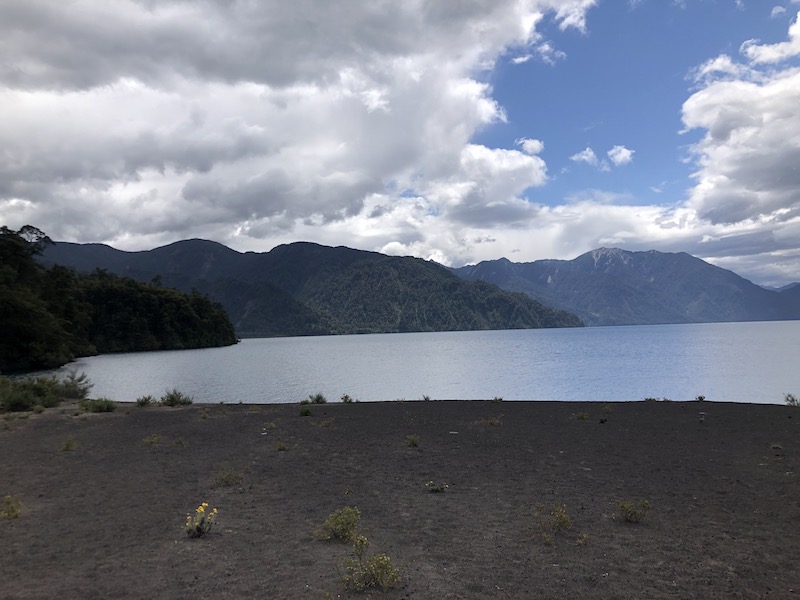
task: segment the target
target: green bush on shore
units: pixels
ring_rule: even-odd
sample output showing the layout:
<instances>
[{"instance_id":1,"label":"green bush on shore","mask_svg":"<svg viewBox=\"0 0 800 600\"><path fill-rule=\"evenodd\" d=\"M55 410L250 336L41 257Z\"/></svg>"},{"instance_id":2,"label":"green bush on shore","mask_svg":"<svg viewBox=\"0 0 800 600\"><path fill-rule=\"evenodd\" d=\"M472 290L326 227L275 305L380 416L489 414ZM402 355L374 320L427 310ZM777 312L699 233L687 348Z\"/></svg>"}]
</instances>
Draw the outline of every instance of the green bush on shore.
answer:
<instances>
[{"instance_id":1,"label":"green bush on shore","mask_svg":"<svg viewBox=\"0 0 800 600\"><path fill-rule=\"evenodd\" d=\"M36 405L46 408L57 406L61 401L73 399L84 400L93 384L89 380L85 373L78 373L71 371L63 379L55 375L41 375L17 378L0 377L0 410L9 412L33 410Z\"/></svg>"}]
</instances>

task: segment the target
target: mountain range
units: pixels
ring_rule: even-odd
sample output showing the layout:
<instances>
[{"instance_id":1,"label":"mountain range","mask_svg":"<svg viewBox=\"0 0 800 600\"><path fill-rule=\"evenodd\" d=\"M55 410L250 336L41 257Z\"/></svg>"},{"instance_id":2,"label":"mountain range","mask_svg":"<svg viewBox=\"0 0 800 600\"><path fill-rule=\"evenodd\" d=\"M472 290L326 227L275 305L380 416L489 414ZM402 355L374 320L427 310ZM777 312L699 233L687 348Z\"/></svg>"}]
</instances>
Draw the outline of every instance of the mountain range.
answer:
<instances>
[{"instance_id":1,"label":"mountain range","mask_svg":"<svg viewBox=\"0 0 800 600\"><path fill-rule=\"evenodd\" d=\"M303 242L281 245L266 253L241 253L215 242L194 239L182 241L148 251L124 252L105 245L60 242L46 248L41 258L44 263L65 265L86 272L98 269L187 291L196 289L224 305L238 333L244 336L308 335L316 334L526 328L586 325L619 325L800 319L800 285L790 285L777 290L767 290L733 273L685 253L665 253L652 250L635 252L614 248L598 248L571 260L542 260L518 264L503 258L451 270L431 261Z\"/></svg>"},{"instance_id":2,"label":"mountain range","mask_svg":"<svg viewBox=\"0 0 800 600\"><path fill-rule=\"evenodd\" d=\"M60 264L84 273L99 269L138 280L186 291L197 290L224 306L239 336L273 336L493 329L518 329L584 325L575 315L545 306L523 293L503 290L489 282L464 280L437 263L409 257L397 257L342 247L329 247L303 242L281 245L265 253L240 253L215 242L193 239L178 242L148 251L124 252L102 244L77 244L60 242L47 247L39 259L45 264Z\"/></svg>"},{"instance_id":3,"label":"mountain range","mask_svg":"<svg viewBox=\"0 0 800 600\"><path fill-rule=\"evenodd\" d=\"M598 248L571 260L542 260L524 263L515 263L503 258L454 269L454 273L469 281L480 280L496 284L504 289L523 292L547 305L577 314L588 325L615 325L800 319L800 284L785 286L779 290L764 289L730 271L712 265L686 253L664 253L652 250L633 252L615 248Z\"/></svg>"}]
</instances>

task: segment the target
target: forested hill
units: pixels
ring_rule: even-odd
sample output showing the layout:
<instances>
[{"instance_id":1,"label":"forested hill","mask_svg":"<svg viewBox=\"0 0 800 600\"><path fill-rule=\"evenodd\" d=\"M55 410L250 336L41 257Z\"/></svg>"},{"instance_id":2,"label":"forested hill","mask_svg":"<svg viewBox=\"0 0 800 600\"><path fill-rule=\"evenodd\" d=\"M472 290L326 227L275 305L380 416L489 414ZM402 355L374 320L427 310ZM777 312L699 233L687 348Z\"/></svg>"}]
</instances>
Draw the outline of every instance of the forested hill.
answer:
<instances>
[{"instance_id":1,"label":"forested hill","mask_svg":"<svg viewBox=\"0 0 800 600\"><path fill-rule=\"evenodd\" d=\"M237 340L233 327L222 307L197 292L188 294L100 271L81 275L64 266L43 267L35 261L35 256L52 243L41 231L28 226L15 233L4 226L0 231L0 371L27 370L60 366L78 356L110 352L199 348L234 344Z\"/></svg>"},{"instance_id":2,"label":"forested hill","mask_svg":"<svg viewBox=\"0 0 800 600\"><path fill-rule=\"evenodd\" d=\"M302 242L279 246L266 253L240 253L214 242L199 240L186 240L145 252L123 252L104 245L58 243L45 249L41 259L46 263L66 265L84 271L100 268L143 281L155 281L184 290L195 288L223 305L240 335L264 336L495 329L582 326L581 320L569 313L549 308L523 294L505 291L492 284L464 281L436 263L409 257L396 257L342 247L335 248Z\"/></svg>"}]
</instances>

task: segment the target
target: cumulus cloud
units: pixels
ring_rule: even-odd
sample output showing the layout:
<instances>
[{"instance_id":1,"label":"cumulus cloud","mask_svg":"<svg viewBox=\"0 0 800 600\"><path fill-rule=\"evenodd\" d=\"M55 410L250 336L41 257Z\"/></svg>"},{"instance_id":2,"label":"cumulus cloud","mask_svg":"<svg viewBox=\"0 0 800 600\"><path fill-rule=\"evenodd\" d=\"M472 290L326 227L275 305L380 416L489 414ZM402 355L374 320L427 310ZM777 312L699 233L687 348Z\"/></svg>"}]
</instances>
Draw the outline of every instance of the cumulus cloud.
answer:
<instances>
[{"instance_id":1,"label":"cumulus cloud","mask_svg":"<svg viewBox=\"0 0 800 600\"><path fill-rule=\"evenodd\" d=\"M786 8L778 5L773 7L770 14L771 18L775 18L785 13L786 13Z\"/></svg>"},{"instance_id":2,"label":"cumulus cloud","mask_svg":"<svg viewBox=\"0 0 800 600\"><path fill-rule=\"evenodd\" d=\"M321 2L203 2L122 0L111 5L85 0L66 3L34 0L0 4L0 99L5 118L0 121L0 209L9 225L33 222L58 239L105 241L135 247L197 235L239 245L308 225L329 226L375 210L367 200L383 196L386 210L414 195L432 213L444 211L461 219L518 220L528 213L524 190L546 180L545 162L533 153L534 139L522 146L523 151L484 148L470 143L477 130L507 118L480 75L510 50L558 58L558 51L537 33L537 24L549 17L561 28L585 29L585 14L596 0L480 1L468 3L431 3L420 0L376 5L353 0L334 4Z\"/></svg>"},{"instance_id":3,"label":"cumulus cloud","mask_svg":"<svg viewBox=\"0 0 800 600\"><path fill-rule=\"evenodd\" d=\"M790 42L767 45L747 43L742 46L742 52L749 62L739 66L742 76L734 77L735 70L729 70L722 77L710 79L683 104L683 122L687 129L705 129L703 139L692 147L692 152L698 168L694 175L696 183L690 193L689 202L701 217L715 223L742 223L749 222L786 223L800 216L800 121L800 69L791 66L781 69L758 70L759 65L778 62L793 53L800 54L800 47L795 48L800 30L800 16L789 29Z\"/></svg>"},{"instance_id":4,"label":"cumulus cloud","mask_svg":"<svg viewBox=\"0 0 800 600\"><path fill-rule=\"evenodd\" d=\"M629 164L633 159L633 155L635 151L620 145L614 145L607 153L607 155L611 161L615 166L623 166Z\"/></svg>"}]
</instances>

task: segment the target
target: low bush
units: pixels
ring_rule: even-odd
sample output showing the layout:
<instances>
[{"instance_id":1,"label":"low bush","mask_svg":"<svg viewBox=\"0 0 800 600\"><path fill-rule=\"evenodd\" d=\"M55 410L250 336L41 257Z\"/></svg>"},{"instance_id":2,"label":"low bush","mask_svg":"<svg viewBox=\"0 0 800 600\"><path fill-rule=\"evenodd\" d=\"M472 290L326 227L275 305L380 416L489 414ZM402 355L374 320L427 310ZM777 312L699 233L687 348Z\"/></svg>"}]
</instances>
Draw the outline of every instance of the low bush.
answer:
<instances>
[{"instance_id":1,"label":"low bush","mask_svg":"<svg viewBox=\"0 0 800 600\"><path fill-rule=\"evenodd\" d=\"M784 400L786 405L794 407L800 407L800 400L794 394L788 393L784 395Z\"/></svg>"},{"instance_id":2,"label":"low bush","mask_svg":"<svg viewBox=\"0 0 800 600\"><path fill-rule=\"evenodd\" d=\"M342 403L353 403L354 399L348 394L343 394L340 399Z\"/></svg>"},{"instance_id":3,"label":"low bush","mask_svg":"<svg viewBox=\"0 0 800 600\"><path fill-rule=\"evenodd\" d=\"M0 377L0 410L9 411L28 411L39 405L45 408L57 406L64 399L85 399L92 385L85 373L78 374L74 371L70 371L64 378L60 378L55 375L44 375L15 378Z\"/></svg>"},{"instance_id":4,"label":"low bush","mask_svg":"<svg viewBox=\"0 0 800 600\"><path fill-rule=\"evenodd\" d=\"M214 482L216 486L223 487L230 487L243 484L244 478L244 474L241 472L230 468L226 468L217 473Z\"/></svg>"},{"instance_id":5,"label":"low bush","mask_svg":"<svg viewBox=\"0 0 800 600\"><path fill-rule=\"evenodd\" d=\"M387 555L381 554L367 556L366 551L369 546L369 542L365 536L359 535L353 539L353 550L354 558L344 561L345 575L341 578L345 587L361 593L370 588L386 589L395 586L399 581L399 572Z\"/></svg>"},{"instance_id":6,"label":"low bush","mask_svg":"<svg viewBox=\"0 0 800 600\"><path fill-rule=\"evenodd\" d=\"M425 487L429 493L441 493L445 492L448 488L448 484L441 482L434 482L432 479L425 484Z\"/></svg>"},{"instance_id":7,"label":"low bush","mask_svg":"<svg viewBox=\"0 0 800 600\"><path fill-rule=\"evenodd\" d=\"M151 435L144 438L143 440L143 444L146 445L154 445L158 444L161 440L161 436L158 434L151 434Z\"/></svg>"},{"instance_id":8,"label":"low bush","mask_svg":"<svg viewBox=\"0 0 800 600\"><path fill-rule=\"evenodd\" d=\"M312 412L310 408L307 406L302 406L298 414L302 417L312 416Z\"/></svg>"},{"instance_id":9,"label":"low bush","mask_svg":"<svg viewBox=\"0 0 800 600\"><path fill-rule=\"evenodd\" d=\"M63 452L69 452L73 451L77 448L77 444L71 436L66 438L66 439L62 444L60 450Z\"/></svg>"},{"instance_id":10,"label":"low bush","mask_svg":"<svg viewBox=\"0 0 800 600\"><path fill-rule=\"evenodd\" d=\"M349 542L353 540L360 521L361 514L358 508L348 506L340 509L329 515L317 532L317 537L324 540L337 539L343 541Z\"/></svg>"},{"instance_id":11,"label":"low bush","mask_svg":"<svg viewBox=\"0 0 800 600\"><path fill-rule=\"evenodd\" d=\"M137 406L141 407L145 407L153 405L157 402L156 398L151 395L146 395L140 397L136 399Z\"/></svg>"},{"instance_id":12,"label":"low bush","mask_svg":"<svg viewBox=\"0 0 800 600\"><path fill-rule=\"evenodd\" d=\"M10 495L6 495L1 508L0 506L0 518L7 519L16 518L20 517L22 505L20 500Z\"/></svg>"},{"instance_id":13,"label":"low bush","mask_svg":"<svg viewBox=\"0 0 800 600\"><path fill-rule=\"evenodd\" d=\"M555 539L555 535L560 531L571 528L571 520L567 512L565 505L554 504L549 508L542 504L537 504L534 508L534 514L540 529L542 539L546 543L552 543Z\"/></svg>"},{"instance_id":14,"label":"low bush","mask_svg":"<svg viewBox=\"0 0 800 600\"><path fill-rule=\"evenodd\" d=\"M589 414L585 412L581 412L574 415L574 418L578 420L588 420L589 418Z\"/></svg>"},{"instance_id":15,"label":"low bush","mask_svg":"<svg viewBox=\"0 0 800 600\"><path fill-rule=\"evenodd\" d=\"M420 439L418 435L417 435L411 434L413 435L408 435L406 438L406 442L408 447L418 447L419 445Z\"/></svg>"},{"instance_id":16,"label":"low bush","mask_svg":"<svg viewBox=\"0 0 800 600\"><path fill-rule=\"evenodd\" d=\"M208 503L204 502L196 509L194 514L187 514L185 526L185 530L188 536L193 538L200 537L208 533L211 529L218 515L218 508L208 511Z\"/></svg>"},{"instance_id":17,"label":"low bush","mask_svg":"<svg viewBox=\"0 0 800 600\"><path fill-rule=\"evenodd\" d=\"M498 426L502 425L502 415L496 417L492 417L476 420L473 425L480 426Z\"/></svg>"},{"instance_id":18,"label":"low bush","mask_svg":"<svg viewBox=\"0 0 800 600\"><path fill-rule=\"evenodd\" d=\"M309 403L314 404L323 404L327 403L326 397L321 393L317 393L308 396Z\"/></svg>"},{"instance_id":19,"label":"low bush","mask_svg":"<svg viewBox=\"0 0 800 600\"><path fill-rule=\"evenodd\" d=\"M102 397L95 399L89 399L81 400L80 405L81 409L85 411L94 413L105 412L112 412L117 409L117 404L113 401L107 398Z\"/></svg>"},{"instance_id":20,"label":"low bush","mask_svg":"<svg viewBox=\"0 0 800 600\"><path fill-rule=\"evenodd\" d=\"M650 508L648 500L644 499L637 503L630 501L620 501L618 504L618 510L615 518L618 520L629 523L639 523L645 519Z\"/></svg>"},{"instance_id":21,"label":"low bush","mask_svg":"<svg viewBox=\"0 0 800 600\"><path fill-rule=\"evenodd\" d=\"M184 394L175 388L169 390L163 394L160 400L161 404L167 406L174 407L178 406L189 405L193 403L193 397Z\"/></svg>"}]
</instances>

